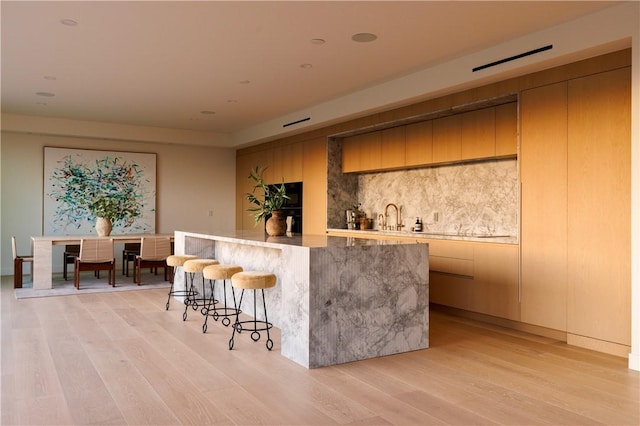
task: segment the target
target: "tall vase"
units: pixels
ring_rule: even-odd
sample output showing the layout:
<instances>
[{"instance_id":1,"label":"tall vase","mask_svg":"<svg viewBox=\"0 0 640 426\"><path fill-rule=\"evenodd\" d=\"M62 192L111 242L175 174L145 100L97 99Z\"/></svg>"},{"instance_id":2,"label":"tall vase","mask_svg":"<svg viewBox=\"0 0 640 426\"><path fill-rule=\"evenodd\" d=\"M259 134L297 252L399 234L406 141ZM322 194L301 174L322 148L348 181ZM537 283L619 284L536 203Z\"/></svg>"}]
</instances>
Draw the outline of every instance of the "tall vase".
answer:
<instances>
[{"instance_id":1,"label":"tall vase","mask_svg":"<svg viewBox=\"0 0 640 426\"><path fill-rule=\"evenodd\" d=\"M96 221L95 230L96 228L97 235L101 237L108 236L109 236L112 229L112 224L110 220L111 219L106 218L98 217Z\"/></svg>"},{"instance_id":2,"label":"tall vase","mask_svg":"<svg viewBox=\"0 0 640 426\"><path fill-rule=\"evenodd\" d=\"M284 236L286 233L286 216L283 211L277 210L278 211L273 211L271 217L267 220L266 225L266 231L269 236Z\"/></svg>"}]
</instances>

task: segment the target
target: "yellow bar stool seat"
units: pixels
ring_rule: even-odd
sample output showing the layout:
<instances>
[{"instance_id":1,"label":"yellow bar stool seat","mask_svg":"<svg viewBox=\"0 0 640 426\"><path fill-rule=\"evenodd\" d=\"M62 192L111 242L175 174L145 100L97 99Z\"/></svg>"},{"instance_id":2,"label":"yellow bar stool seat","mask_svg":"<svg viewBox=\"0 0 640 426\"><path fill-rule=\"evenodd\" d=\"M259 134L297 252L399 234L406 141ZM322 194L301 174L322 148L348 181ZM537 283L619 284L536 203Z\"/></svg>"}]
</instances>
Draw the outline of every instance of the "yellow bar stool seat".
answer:
<instances>
[{"instance_id":1,"label":"yellow bar stool seat","mask_svg":"<svg viewBox=\"0 0 640 426\"><path fill-rule=\"evenodd\" d=\"M223 316L221 323L226 327L230 325L230 317L239 313L235 306L235 294L232 288L232 293L234 301L234 307L226 306L227 294L227 281L231 279L234 274L244 271L242 267L237 265L227 265L219 264L207 266L203 270L203 275L204 279L208 279L210 284L210 294L209 303L203 313L205 319L202 328L204 333L206 333L207 327L207 322L210 315L216 321ZM223 298L225 306L218 308L216 305L220 302L214 298L215 290L215 284L216 280L223 280Z\"/></svg>"},{"instance_id":2,"label":"yellow bar stool seat","mask_svg":"<svg viewBox=\"0 0 640 426\"><path fill-rule=\"evenodd\" d=\"M232 350L234 346L234 338L236 333L240 334L244 331L251 331L251 338L255 343L261 338L260 331L267 331L267 337L266 346L269 351L273 349L273 341L270 337L269 331L274 325L268 321L264 291L264 289L275 287L277 279L276 275L272 273L263 271L244 271L234 274L231 278L233 289L237 288L242 290L239 303L236 307L237 310L236 317L231 338L229 342L229 349ZM254 318L251 320L240 321L239 315L245 290L253 290ZM261 290L264 314L264 321L257 320L257 290ZM245 325L251 325L251 328L245 328Z\"/></svg>"},{"instance_id":3,"label":"yellow bar stool seat","mask_svg":"<svg viewBox=\"0 0 640 426\"><path fill-rule=\"evenodd\" d=\"M171 255L166 258L167 267L169 265L169 279L171 286L168 294L168 298L166 304L166 310L169 310L171 297L174 296L181 296L186 297L188 294L187 280L187 276L186 272L184 273L185 277L184 286L185 284L185 290L174 290L174 282L175 272L177 268L181 268L186 261L189 260L197 259L198 257L194 255Z\"/></svg>"},{"instance_id":4,"label":"yellow bar stool seat","mask_svg":"<svg viewBox=\"0 0 640 426\"><path fill-rule=\"evenodd\" d=\"M184 302L185 304L185 310L183 314L183 321L186 321L188 308L190 305L194 311L201 309L201 313L205 314L205 309L210 300L206 297L205 280L202 274L203 271L207 266L220 264L218 260L212 259L207 259L197 258L195 259L186 260L182 266L183 270L190 278L190 283L188 292ZM194 278L197 273L202 276L202 293L199 293L194 285Z\"/></svg>"}]
</instances>

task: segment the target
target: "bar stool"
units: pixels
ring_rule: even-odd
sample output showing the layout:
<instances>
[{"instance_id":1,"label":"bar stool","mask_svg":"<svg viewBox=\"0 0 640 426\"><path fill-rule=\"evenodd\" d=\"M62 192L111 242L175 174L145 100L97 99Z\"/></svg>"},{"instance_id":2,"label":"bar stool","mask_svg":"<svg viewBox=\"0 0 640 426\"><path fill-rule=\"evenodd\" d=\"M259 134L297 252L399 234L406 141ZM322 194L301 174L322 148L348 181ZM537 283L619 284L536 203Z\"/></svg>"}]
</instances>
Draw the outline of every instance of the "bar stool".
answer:
<instances>
[{"instance_id":1,"label":"bar stool","mask_svg":"<svg viewBox=\"0 0 640 426\"><path fill-rule=\"evenodd\" d=\"M207 322L210 315L217 322L219 317L223 317L222 324L227 328L231 322L229 317L240 313L236 307L235 294L232 288L232 293L234 301L234 308L226 306L227 294L227 280L231 279L233 275L243 271L242 267L235 265L217 265L206 266L203 270L203 278L209 279L211 292L208 304L202 312L205 318L202 328L204 333L206 333L207 327ZM223 299L225 306L220 308L215 307L218 302L214 297L215 283L216 280L223 280Z\"/></svg>"},{"instance_id":2,"label":"bar stool","mask_svg":"<svg viewBox=\"0 0 640 426\"><path fill-rule=\"evenodd\" d=\"M187 278L187 272L184 273L185 278L184 283L185 287L184 290L174 290L174 285L175 269L183 266L184 262L198 258L194 255L169 255L166 260L168 266L171 267L169 273L169 279L171 286L168 294L168 298L166 304L166 310L168 310L170 306L170 301L172 296L182 296L186 297L188 295Z\"/></svg>"},{"instance_id":3,"label":"bar stool","mask_svg":"<svg viewBox=\"0 0 640 426\"><path fill-rule=\"evenodd\" d=\"M247 328L246 330L251 332L251 338L256 343L260 338L260 331L267 331L267 337L266 346L269 351L273 349L273 342L269 334L269 330L274 326L268 321L265 301L264 296L264 289L267 288L275 287L276 283L276 275L270 272L256 271L245 271L234 274L231 279L233 288L242 289L239 303L236 307L237 311L236 316L236 320L233 326L233 330L231 338L229 342L229 350L233 350L235 332L240 333L245 330L242 324L252 324L254 328ZM254 302L254 320L239 321L239 316L245 289L253 290ZM257 321L256 299L256 290L261 290L262 296L265 321ZM258 328L259 323L263 328Z\"/></svg>"},{"instance_id":4,"label":"bar stool","mask_svg":"<svg viewBox=\"0 0 640 426\"><path fill-rule=\"evenodd\" d=\"M183 314L183 321L186 321L188 307L191 306L194 311L201 307L201 311L204 315L204 310L209 301L206 296L205 289L205 280L203 276L202 281L202 293L200 298L197 297L199 294L194 285L194 276L199 273L202 274L203 269L208 266L220 264L216 259L203 259L195 258L197 259L186 260L182 266L184 271L189 274L190 280L190 285L184 302L185 304L185 310Z\"/></svg>"}]
</instances>

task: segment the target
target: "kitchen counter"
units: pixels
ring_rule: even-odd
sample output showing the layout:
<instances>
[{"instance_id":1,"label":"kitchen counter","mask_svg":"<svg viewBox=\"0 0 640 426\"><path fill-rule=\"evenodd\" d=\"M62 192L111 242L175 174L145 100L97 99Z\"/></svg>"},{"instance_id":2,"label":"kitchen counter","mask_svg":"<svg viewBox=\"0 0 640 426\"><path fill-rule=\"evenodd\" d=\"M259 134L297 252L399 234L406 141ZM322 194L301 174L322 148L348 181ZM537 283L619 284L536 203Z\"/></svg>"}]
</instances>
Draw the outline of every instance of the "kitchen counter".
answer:
<instances>
[{"instance_id":1,"label":"kitchen counter","mask_svg":"<svg viewBox=\"0 0 640 426\"><path fill-rule=\"evenodd\" d=\"M320 235L295 235L279 237L266 237L262 231L237 231L213 235L175 231L175 254L192 254L204 258L214 258L223 264L237 264L248 270L261 270L273 272L277 277L276 287L265 292L269 321L281 330L281 354L304 367L313 368L427 348L428 344L428 245L409 241L383 241L351 237ZM243 312L254 317L251 295L243 305ZM184 288L184 274L176 274L175 284L177 289ZM219 284L215 296L217 300L225 300ZM242 344L254 344L251 339L243 340ZM233 305L230 293L225 303ZM258 307L258 319L262 319L262 310Z\"/></svg>"},{"instance_id":2,"label":"kitchen counter","mask_svg":"<svg viewBox=\"0 0 640 426\"><path fill-rule=\"evenodd\" d=\"M476 234L468 235L464 234L444 233L415 232L407 231L383 231L374 229L364 230L332 229L326 229L329 235L346 235L355 237L362 236L369 238L378 236L391 237L396 236L404 240L416 238L417 239L436 239L479 242L510 244L518 244L518 240L517 236L482 234Z\"/></svg>"}]
</instances>

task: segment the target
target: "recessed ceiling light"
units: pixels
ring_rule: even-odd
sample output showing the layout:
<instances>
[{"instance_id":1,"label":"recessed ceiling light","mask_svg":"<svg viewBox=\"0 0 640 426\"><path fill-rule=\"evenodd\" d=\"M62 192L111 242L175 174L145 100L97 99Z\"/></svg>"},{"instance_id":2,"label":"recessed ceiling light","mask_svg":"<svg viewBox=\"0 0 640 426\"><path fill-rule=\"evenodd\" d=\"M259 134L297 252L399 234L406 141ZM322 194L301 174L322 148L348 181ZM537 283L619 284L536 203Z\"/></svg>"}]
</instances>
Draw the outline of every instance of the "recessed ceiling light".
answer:
<instances>
[{"instance_id":1,"label":"recessed ceiling light","mask_svg":"<svg viewBox=\"0 0 640 426\"><path fill-rule=\"evenodd\" d=\"M369 33L357 33L352 36L352 40L356 42L370 42L374 41L378 38L375 34Z\"/></svg>"},{"instance_id":2,"label":"recessed ceiling light","mask_svg":"<svg viewBox=\"0 0 640 426\"><path fill-rule=\"evenodd\" d=\"M310 40L312 44L320 45L325 43L325 40L320 38L315 38Z\"/></svg>"},{"instance_id":3,"label":"recessed ceiling light","mask_svg":"<svg viewBox=\"0 0 640 426\"><path fill-rule=\"evenodd\" d=\"M314 66L313 65L308 63L303 63L305 64L301 64L300 67L304 69L310 69Z\"/></svg>"},{"instance_id":4,"label":"recessed ceiling light","mask_svg":"<svg viewBox=\"0 0 640 426\"><path fill-rule=\"evenodd\" d=\"M216 113L213 111L208 110L204 110L199 112L204 115L212 115Z\"/></svg>"},{"instance_id":5,"label":"recessed ceiling light","mask_svg":"<svg viewBox=\"0 0 640 426\"><path fill-rule=\"evenodd\" d=\"M54 97L55 95L54 93L46 92L36 92L37 97L38 96L47 97Z\"/></svg>"},{"instance_id":6,"label":"recessed ceiling light","mask_svg":"<svg viewBox=\"0 0 640 426\"><path fill-rule=\"evenodd\" d=\"M59 21L61 22L60 23L66 26L77 26L78 24L78 22L74 20L70 19L63 19Z\"/></svg>"}]
</instances>

